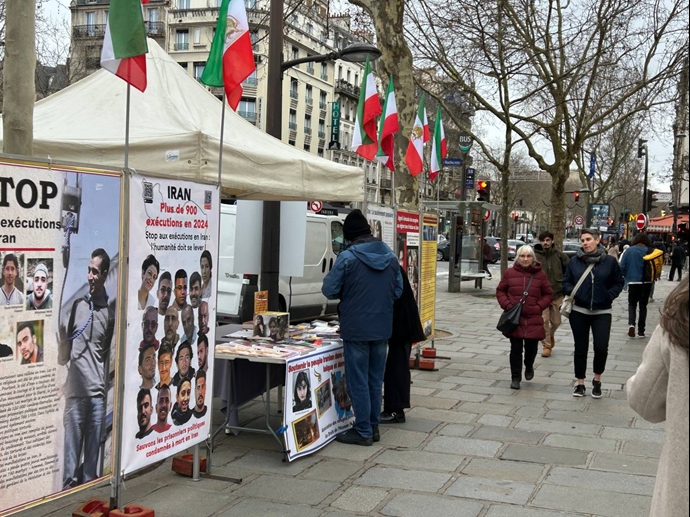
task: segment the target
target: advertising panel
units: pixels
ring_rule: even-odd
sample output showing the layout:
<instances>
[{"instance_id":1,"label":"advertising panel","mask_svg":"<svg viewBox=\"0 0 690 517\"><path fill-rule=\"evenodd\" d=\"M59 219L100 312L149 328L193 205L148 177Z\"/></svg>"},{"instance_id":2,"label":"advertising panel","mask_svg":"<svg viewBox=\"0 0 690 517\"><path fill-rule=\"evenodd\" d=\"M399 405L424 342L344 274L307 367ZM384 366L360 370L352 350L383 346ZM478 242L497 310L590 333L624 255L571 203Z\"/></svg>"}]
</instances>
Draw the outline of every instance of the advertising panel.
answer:
<instances>
[{"instance_id":1,"label":"advertising panel","mask_svg":"<svg viewBox=\"0 0 690 517\"><path fill-rule=\"evenodd\" d=\"M121 174L101 170L63 168L53 164L50 168L19 163L0 163L0 259L2 263L2 285L0 289L0 420L2 447L0 457L0 515L9 515L27 505L61 493L91 486L110 476L116 356L120 243L121 239Z\"/></svg>"},{"instance_id":2,"label":"advertising panel","mask_svg":"<svg viewBox=\"0 0 690 517\"><path fill-rule=\"evenodd\" d=\"M213 381L213 353L215 340L216 294L213 265L218 256L218 232L220 212L219 193L217 187L188 182L135 175L131 179L130 198L130 263L128 285L126 372L123 412L122 469L127 474L173 455L207 438L211 428L211 388Z\"/></svg>"},{"instance_id":3,"label":"advertising panel","mask_svg":"<svg viewBox=\"0 0 690 517\"><path fill-rule=\"evenodd\" d=\"M420 217L418 213L398 210L396 216L396 224L397 244L395 252L398 256L399 264L405 268L416 300L418 301L420 274Z\"/></svg>"},{"instance_id":4,"label":"advertising panel","mask_svg":"<svg viewBox=\"0 0 690 517\"><path fill-rule=\"evenodd\" d=\"M436 214L422 214L422 221L423 225L422 232L422 251L421 274L420 307L420 317L424 332L427 338L433 337L435 326L436 277L437 261L436 255L437 251L438 217Z\"/></svg>"},{"instance_id":5,"label":"advertising panel","mask_svg":"<svg viewBox=\"0 0 690 517\"><path fill-rule=\"evenodd\" d=\"M284 405L285 425L285 436L289 461L315 452L334 440L338 434L350 428L354 420L354 415L347 391L342 343L325 345L313 353L288 359L286 365L286 393Z\"/></svg>"},{"instance_id":6,"label":"advertising panel","mask_svg":"<svg viewBox=\"0 0 690 517\"><path fill-rule=\"evenodd\" d=\"M366 217L370 225L373 236L380 239L389 246L391 250L395 249L396 240L395 219L395 213L393 207L380 206L367 204L366 211Z\"/></svg>"}]
</instances>

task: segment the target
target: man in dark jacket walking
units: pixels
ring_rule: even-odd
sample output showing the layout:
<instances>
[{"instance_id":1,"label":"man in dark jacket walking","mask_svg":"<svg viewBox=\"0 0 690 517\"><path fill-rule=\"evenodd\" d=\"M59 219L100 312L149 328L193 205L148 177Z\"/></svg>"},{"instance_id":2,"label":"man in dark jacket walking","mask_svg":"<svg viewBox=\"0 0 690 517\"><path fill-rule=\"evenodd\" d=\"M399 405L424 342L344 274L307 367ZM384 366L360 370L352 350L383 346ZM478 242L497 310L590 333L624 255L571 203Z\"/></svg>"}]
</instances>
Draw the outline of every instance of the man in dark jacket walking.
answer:
<instances>
[{"instance_id":1,"label":"man in dark jacket walking","mask_svg":"<svg viewBox=\"0 0 690 517\"><path fill-rule=\"evenodd\" d=\"M552 349L555 345L555 334L561 323L560 307L563 301L563 293L562 280L569 261L569 257L557 249L554 243L554 234L546 230L539 235L539 243L534 246L536 257L547 276L554 295L553 300L542 314L545 330L545 337L542 341L542 357L550 357Z\"/></svg>"},{"instance_id":2,"label":"man in dark jacket walking","mask_svg":"<svg viewBox=\"0 0 690 517\"><path fill-rule=\"evenodd\" d=\"M676 242L673 246L673 250L671 254L671 269L669 275L669 280L672 281L674 280L675 272L678 271L678 282L682 281L682 273L686 258L685 251L681 245Z\"/></svg>"},{"instance_id":3,"label":"man in dark jacket walking","mask_svg":"<svg viewBox=\"0 0 690 517\"><path fill-rule=\"evenodd\" d=\"M393 312L394 301L402 295L403 282L397 258L387 245L372 236L368 222L360 210L354 210L345 219L343 233L350 246L339 255L333 268L324 279L322 293L329 299L339 299L340 333L344 344L345 364L348 390L355 414L355 424L353 428L337 437L338 442L370 446L378 437L382 398L382 388L388 340L392 335Z\"/></svg>"}]
</instances>

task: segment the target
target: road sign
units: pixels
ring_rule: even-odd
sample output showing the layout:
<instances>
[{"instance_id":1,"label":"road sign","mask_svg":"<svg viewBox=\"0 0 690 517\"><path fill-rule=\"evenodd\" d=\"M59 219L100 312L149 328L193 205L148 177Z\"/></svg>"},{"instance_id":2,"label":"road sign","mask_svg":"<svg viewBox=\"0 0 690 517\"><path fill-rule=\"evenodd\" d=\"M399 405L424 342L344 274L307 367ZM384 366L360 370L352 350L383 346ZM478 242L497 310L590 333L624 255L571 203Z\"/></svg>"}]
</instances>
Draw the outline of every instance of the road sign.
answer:
<instances>
[{"instance_id":1,"label":"road sign","mask_svg":"<svg viewBox=\"0 0 690 517\"><path fill-rule=\"evenodd\" d=\"M492 213L492 211L490 210L486 210L486 212L484 216L484 220L485 222L490 220Z\"/></svg>"},{"instance_id":2,"label":"road sign","mask_svg":"<svg viewBox=\"0 0 690 517\"><path fill-rule=\"evenodd\" d=\"M461 131L459 137L459 144L460 150L464 153L468 153L472 146L473 140L472 136L466 131Z\"/></svg>"},{"instance_id":3,"label":"road sign","mask_svg":"<svg viewBox=\"0 0 690 517\"><path fill-rule=\"evenodd\" d=\"M638 214L636 221L636 226L638 230L642 230L646 228L648 221L647 217L646 215L641 213L642 214Z\"/></svg>"},{"instance_id":4,"label":"road sign","mask_svg":"<svg viewBox=\"0 0 690 517\"><path fill-rule=\"evenodd\" d=\"M465 176L466 182L466 189L472 189L472 191L475 187L475 169L473 168L466 168L466 172Z\"/></svg>"},{"instance_id":5,"label":"road sign","mask_svg":"<svg viewBox=\"0 0 690 517\"><path fill-rule=\"evenodd\" d=\"M319 213L322 209L324 204L320 201L312 201L309 206L312 211L316 213Z\"/></svg>"},{"instance_id":6,"label":"road sign","mask_svg":"<svg viewBox=\"0 0 690 517\"><path fill-rule=\"evenodd\" d=\"M659 203L668 203L672 201L672 193L668 192L670 193L657 193L655 196L655 200Z\"/></svg>"},{"instance_id":7,"label":"road sign","mask_svg":"<svg viewBox=\"0 0 690 517\"><path fill-rule=\"evenodd\" d=\"M581 226L585 223L584 218L582 215L578 215L574 218L573 222L575 226Z\"/></svg>"},{"instance_id":8,"label":"road sign","mask_svg":"<svg viewBox=\"0 0 690 517\"><path fill-rule=\"evenodd\" d=\"M446 167L461 167L463 162L461 158L444 158L443 161L443 166Z\"/></svg>"}]
</instances>

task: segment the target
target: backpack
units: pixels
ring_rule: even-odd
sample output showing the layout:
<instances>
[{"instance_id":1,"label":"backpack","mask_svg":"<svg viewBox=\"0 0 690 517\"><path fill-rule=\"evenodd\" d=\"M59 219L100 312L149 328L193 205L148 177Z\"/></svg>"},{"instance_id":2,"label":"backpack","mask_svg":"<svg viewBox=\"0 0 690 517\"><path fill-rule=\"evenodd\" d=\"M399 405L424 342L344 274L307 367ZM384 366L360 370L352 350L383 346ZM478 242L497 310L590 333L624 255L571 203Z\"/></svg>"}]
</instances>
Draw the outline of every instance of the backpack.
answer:
<instances>
[{"instance_id":1,"label":"backpack","mask_svg":"<svg viewBox=\"0 0 690 517\"><path fill-rule=\"evenodd\" d=\"M643 256L644 265L643 282L650 283L657 281L661 278L662 270L664 259L664 253L661 249L649 248L647 250L647 255Z\"/></svg>"}]
</instances>

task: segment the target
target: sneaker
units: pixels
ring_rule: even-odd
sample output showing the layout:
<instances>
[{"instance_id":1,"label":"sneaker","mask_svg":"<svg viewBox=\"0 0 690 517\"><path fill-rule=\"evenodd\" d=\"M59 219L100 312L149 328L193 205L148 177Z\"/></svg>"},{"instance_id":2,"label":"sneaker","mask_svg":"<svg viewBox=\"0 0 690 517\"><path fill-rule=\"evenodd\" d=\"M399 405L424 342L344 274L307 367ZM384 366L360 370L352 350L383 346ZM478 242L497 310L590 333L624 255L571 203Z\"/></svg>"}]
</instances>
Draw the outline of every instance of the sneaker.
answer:
<instances>
[{"instance_id":1,"label":"sneaker","mask_svg":"<svg viewBox=\"0 0 690 517\"><path fill-rule=\"evenodd\" d=\"M373 437L364 437L355 430L351 429L347 431L340 434L336 437L336 440L341 443L348 444L366 446L371 446L373 443Z\"/></svg>"},{"instance_id":2,"label":"sneaker","mask_svg":"<svg viewBox=\"0 0 690 517\"><path fill-rule=\"evenodd\" d=\"M381 439L379 427L378 425L372 427L373 431L373 442L375 443L380 442Z\"/></svg>"},{"instance_id":3,"label":"sneaker","mask_svg":"<svg viewBox=\"0 0 690 517\"><path fill-rule=\"evenodd\" d=\"M629 326L628 335L629 337L634 338L635 336L635 325L631 325Z\"/></svg>"},{"instance_id":4,"label":"sneaker","mask_svg":"<svg viewBox=\"0 0 690 517\"><path fill-rule=\"evenodd\" d=\"M645 336L645 332L639 332L637 336L639 339L643 339L647 336Z\"/></svg>"},{"instance_id":5,"label":"sneaker","mask_svg":"<svg viewBox=\"0 0 690 517\"><path fill-rule=\"evenodd\" d=\"M574 390L573 395L575 397L584 397L586 394L586 389L585 385L581 384L577 384Z\"/></svg>"},{"instance_id":6,"label":"sneaker","mask_svg":"<svg viewBox=\"0 0 690 517\"><path fill-rule=\"evenodd\" d=\"M593 386L592 390L591 395L593 398L598 399L602 397L602 390L601 388L602 384L600 381L596 381L592 381Z\"/></svg>"},{"instance_id":7,"label":"sneaker","mask_svg":"<svg viewBox=\"0 0 690 517\"><path fill-rule=\"evenodd\" d=\"M405 423L406 419L405 416L404 411L397 411L387 412L383 411L380 416L380 423L386 424Z\"/></svg>"},{"instance_id":8,"label":"sneaker","mask_svg":"<svg viewBox=\"0 0 690 517\"><path fill-rule=\"evenodd\" d=\"M520 390L521 388L520 381L514 380L511 383L510 388L514 390Z\"/></svg>"},{"instance_id":9,"label":"sneaker","mask_svg":"<svg viewBox=\"0 0 690 517\"><path fill-rule=\"evenodd\" d=\"M533 367L531 368L525 368L525 372L524 377L525 375L525 380L530 381L534 378L534 371Z\"/></svg>"}]
</instances>

